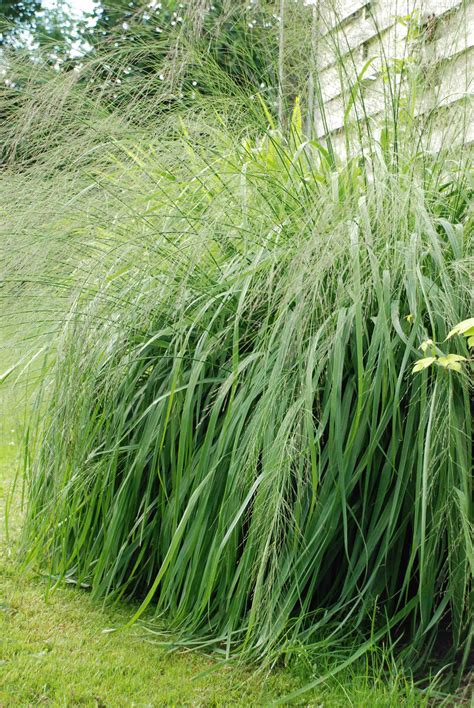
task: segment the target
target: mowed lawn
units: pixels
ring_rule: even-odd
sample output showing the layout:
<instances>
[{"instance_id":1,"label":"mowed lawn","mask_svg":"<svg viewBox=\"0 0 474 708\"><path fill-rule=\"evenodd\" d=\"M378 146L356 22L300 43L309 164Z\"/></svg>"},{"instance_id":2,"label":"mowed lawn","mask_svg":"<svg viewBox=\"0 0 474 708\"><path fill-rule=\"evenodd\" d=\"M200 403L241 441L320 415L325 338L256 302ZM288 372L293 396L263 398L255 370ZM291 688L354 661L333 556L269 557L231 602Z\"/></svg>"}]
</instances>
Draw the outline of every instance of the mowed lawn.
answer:
<instances>
[{"instance_id":1,"label":"mowed lawn","mask_svg":"<svg viewBox=\"0 0 474 708\"><path fill-rule=\"evenodd\" d=\"M17 483L12 497L11 492L21 449L19 411L21 407L13 395L4 392L1 398L0 445L0 662L0 706L27 705L87 706L236 705L270 705L327 672L331 659L322 660L320 667L308 667L302 660L300 669L279 668L269 676L255 670L233 665L219 665L216 660L201 653L181 650L171 652L160 644L160 637L147 633L143 626L124 627L132 612L129 603L107 608L93 601L86 591L67 586L48 593L48 581L34 569L25 569L18 561L18 542L21 526L21 484ZM399 675L387 676L372 674L363 662L356 667L351 667L291 703L297 705L333 706L420 706L429 703L429 696L421 693ZM4 521L7 499L11 499L9 510L8 537Z\"/></svg>"}]
</instances>

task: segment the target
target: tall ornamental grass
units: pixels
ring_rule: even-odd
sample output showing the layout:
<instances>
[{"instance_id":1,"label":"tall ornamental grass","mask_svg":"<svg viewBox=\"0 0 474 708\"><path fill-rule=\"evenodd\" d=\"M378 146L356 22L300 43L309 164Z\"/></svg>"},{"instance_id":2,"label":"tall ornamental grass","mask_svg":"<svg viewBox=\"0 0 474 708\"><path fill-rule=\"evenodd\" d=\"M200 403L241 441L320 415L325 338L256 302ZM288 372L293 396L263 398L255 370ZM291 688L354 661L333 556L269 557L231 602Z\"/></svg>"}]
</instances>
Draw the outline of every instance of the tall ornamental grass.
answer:
<instances>
[{"instance_id":1,"label":"tall ornamental grass","mask_svg":"<svg viewBox=\"0 0 474 708\"><path fill-rule=\"evenodd\" d=\"M301 644L316 652L338 643L394 642L410 667L426 663L441 632L448 637L444 663L467 656L472 608L470 604L472 491L468 373L439 368L412 375L420 343L429 338L442 343L450 327L466 315L470 305L466 204L454 181L433 192L421 185L415 163L408 174L393 174L382 159L374 163L373 181L365 182L356 161L336 171L328 168L324 151L308 143L305 150L270 134L257 145L232 143L216 134L217 150L195 145L184 134L175 147L186 158L172 176L157 166L153 149L128 155L127 184L131 217L102 236L112 243L99 269L88 276L87 295L80 294L68 317L42 392L47 399L30 422L28 465L29 494L26 532L32 556L40 554L55 576L74 578L99 597L137 596L143 600L136 619L150 603L183 639L193 637L260 660L291 652ZM468 356L462 340L454 342L455 352Z\"/></svg>"},{"instance_id":2,"label":"tall ornamental grass","mask_svg":"<svg viewBox=\"0 0 474 708\"><path fill-rule=\"evenodd\" d=\"M93 91L78 83L61 103L69 131L58 140L43 128L27 137L52 143L41 157L9 175L26 188L47 168L54 209L45 197L40 212L24 209L23 231L45 234L44 223L50 224L57 274L40 276L39 285L53 281L56 295L67 292L66 315L57 317L57 334L46 356L41 386L26 432L27 513L24 539L27 558L44 566L53 579L72 581L105 599L139 598L139 608L129 620L165 621L176 643L214 648L227 658L237 656L269 665L305 652L311 660L330 653L340 668L369 652L390 647L400 666L412 671L438 670L458 682L468 663L472 637L473 505L471 466L469 360L454 368L435 365L414 373L413 366L429 351L470 357L465 337L445 338L452 327L472 314L472 189L468 151L437 154L422 146L420 126L397 98L381 132L364 134L364 149L341 161L330 147L304 137L298 99L286 128L277 128L274 112L260 93L231 92L218 100L201 95L158 116L158 130L137 126L135 104L130 116L92 102ZM85 94L83 121L70 109ZM67 146L82 146L71 167ZM21 273L28 265L15 260Z\"/></svg>"}]
</instances>

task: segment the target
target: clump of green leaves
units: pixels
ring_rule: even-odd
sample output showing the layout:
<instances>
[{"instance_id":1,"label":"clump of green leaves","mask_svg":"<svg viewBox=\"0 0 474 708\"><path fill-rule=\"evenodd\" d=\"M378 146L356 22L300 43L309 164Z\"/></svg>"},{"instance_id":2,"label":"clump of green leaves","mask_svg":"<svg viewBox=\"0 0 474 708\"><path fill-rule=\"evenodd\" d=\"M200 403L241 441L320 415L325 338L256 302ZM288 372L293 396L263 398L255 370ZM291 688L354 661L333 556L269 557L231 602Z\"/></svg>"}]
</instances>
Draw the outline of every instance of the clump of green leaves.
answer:
<instances>
[{"instance_id":1,"label":"clump of green leaves","mask_svg":"<svg viewBox=\"0 0 474 708\"><path fill-rule=\"evenodd\" d=\"M440 632L449 632L449 662L466 656L472 617L469 599L473 555L468 523L472 512L468 389L464 377L421 379L407 375L416 357L416 340L429 322L442 338L447 322L458 322L469 307L465 236L452 252L436 211L451 208L444 193L429 199L418 187L388 173L383 160L374 163L377 178L367 182L358 163L335 166L322 146L297 138L300 122L296 108L290 137L272 131L257 141L236 139L220 128L213 131L213 149L194 139L189 127L171 133L166 153L123 145L118 167L103 178L108 191L118 196L126 184L128 216L96 234L97 243L108 243L69 315L43 393L49 403L31 420L27 471L29 494L26 534L28 555L48 565L53 576L89 585L94 596L116 599L132 595L143 599L135 619L151 604L185 642L214 647L270 663L302 646L311 655L336 646L349 661L376 644L396 640L401 658L412 666L426 668ZM401 312L417 312L414 323L401 325Z\"/></svg>"},{"instance_id":2,"label":"clump of green leaves","mask_svg":"<svg viewBox=\"0 0 474 708\"><path fill-rule=\"evenodd\" d=\"M361 127L359 151L347 135L347 159L340 160L329 136L323 145L304 134L302 103L295 101L292 118L277 125L264 94L229 85L219 68L207 73L209 92L200 91L192 102L145 72L115 103L115 68L129 65L121 52L110 76L104 76L103 57L96 57L76 75L37 74L35 80L57 90L15 94L10 108L22 117L16 129L8 128L9 195L23 217L12 230L23 246L11 248L10 270L43 288L53 284L67 301L53 325L60 330L50 346L42 384L26 437L25 470L29 493L24 547L28 559L46 566L52 578L89 586L94 597L116 599L133 596L142 602L132 621L151 608L171 626L178 644L211 648L228 658L238 656L270 666L282 659L333 653L342 668L364 655L392 646L400 666L429 673L441 636L444 642L443 675L458 682L469 657L472 620L472 498L469 387L467 376L410 376L428 331L441 342L470 309L470 238L472 189L466 168L468 153L441 159L424 149L415 120L400 122L395 98L379 141ZM37 244L48 233L50 276L46 277ZM201 53L193 66L210 67L209 58ZM426 344L437 365L444 355ZM35 252L36 278L31 277L30 253ZM445 367L459 369L460 359L450 358Z\"/></svg>"}]
</instances>

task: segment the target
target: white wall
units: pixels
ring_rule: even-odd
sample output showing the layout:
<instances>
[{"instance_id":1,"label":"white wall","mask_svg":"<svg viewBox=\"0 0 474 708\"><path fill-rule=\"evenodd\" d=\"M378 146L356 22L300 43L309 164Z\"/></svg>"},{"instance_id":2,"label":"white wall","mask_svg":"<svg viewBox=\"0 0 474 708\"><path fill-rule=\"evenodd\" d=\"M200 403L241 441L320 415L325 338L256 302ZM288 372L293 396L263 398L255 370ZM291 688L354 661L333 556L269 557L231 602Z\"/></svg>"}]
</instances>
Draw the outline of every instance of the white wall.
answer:
<instances>
[{"instance_id":1,"label":"white wall","mask_svg":"<svg viewBox=\"0 0 474 708\"><path fill-rule=\"evenodd\" d=\"M351 119L369 114L374 123L384 114L387 98L387 82L381 72L384 59L391 61L410 56L426 79L420 87L416 102L417 121L432 122L431 145L438 150L445 142L474 141L474 125L472 120L466 121L466 104L472 106L474 82L474 1L465 0L345 0L312 0L318 17L314 34L314 51L327 122L326 127L322 124L320 107L314 107L314 121L317 137L322 138L328 131L342 152L344 117L352 87L369 59L374 59L364 74L363 105L361 100L356 100L349 114ZM414 31L415 26L424 28L423 32Z\"/></svg>"}]
</instances>

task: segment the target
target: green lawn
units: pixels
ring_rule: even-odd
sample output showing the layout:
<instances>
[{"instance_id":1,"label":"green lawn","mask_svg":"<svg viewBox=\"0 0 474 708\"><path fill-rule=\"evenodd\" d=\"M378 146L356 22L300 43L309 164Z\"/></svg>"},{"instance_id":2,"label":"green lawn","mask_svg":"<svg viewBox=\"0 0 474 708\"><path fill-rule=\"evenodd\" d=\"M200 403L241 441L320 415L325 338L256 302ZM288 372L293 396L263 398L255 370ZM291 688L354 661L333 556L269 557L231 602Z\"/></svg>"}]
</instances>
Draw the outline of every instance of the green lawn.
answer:
<instances>
[{"instance_id":1,"label":"green lawn","mask_svg":"<svg viewBox=\"0 0 474 708\"><path fill-rule=\"evenodd\" d=\"M215 660L196 652L170 652L152 641L139 625L112 634L103 630L123 627L132 612L129 604L106 608L90 599L87 592L64 586L46 596L47 582L33 570L26 571L19 565L16 549L21 523L20 492L17 488L11 507L9 539L5 533L5 523L1 524L0 549L0 706L22 705L86 706L235 705L267 705L301 687L327 670L324 661L318 669L301 668L300 672L281 668L269 677L235 666L217 666ZM428 697L396 675L383 678L368 674L360 664L356 669L348 669L294 703L299 705L334 706L419 706L428 704ZM6 500L15 474L19 444L18 408L13 397L4 395L1 402L2 418L0 428L0 516L4 516Z\"/></svg>"}]
</instances>

